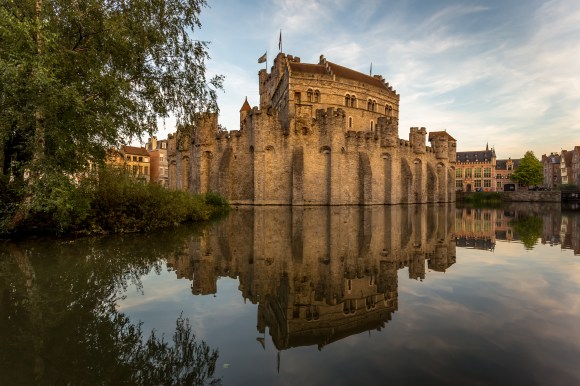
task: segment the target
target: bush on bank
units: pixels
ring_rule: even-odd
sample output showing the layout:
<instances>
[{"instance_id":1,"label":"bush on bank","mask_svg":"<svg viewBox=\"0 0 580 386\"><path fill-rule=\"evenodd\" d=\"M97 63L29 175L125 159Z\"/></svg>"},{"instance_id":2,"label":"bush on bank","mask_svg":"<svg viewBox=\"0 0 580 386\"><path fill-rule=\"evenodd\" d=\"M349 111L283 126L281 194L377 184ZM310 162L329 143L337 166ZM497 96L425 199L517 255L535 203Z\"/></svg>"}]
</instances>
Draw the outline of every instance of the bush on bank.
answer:
<instances>
[{"instance_id":1,"label":"bush on bank","mask_svg":"<svg viewBox=\"0 0 580 386\"><path fill-rule=\"evenodd\" d=\"M461 202L477 205L479 204L483 204L490 205L488 204L496 205L502 203L502 197L500 193L496 192L471 192L467 193L457 193L457 200Z\"/></svg>"},{"instance_id":2,"label":"bush on bank","mask_svg":"<svg viewBox=\"0 0 580 386\"><path fill-rule=\"evenodd\" d=\"M33 200L25 221L17 228L11 228L10 221L17 208L9 202L19 202L16 192L12 195L13 199L4 201L1 210L0 234L62 234L66 233L81 234L95 234L124 233L146 231L172 226L189 221L206 221L229 210L229 205L224 198L215 193L196 195L186 192L169 190L158 185L136 181L123 170L111 169L103 169L97 175L83 178L77 183L63 175L45 175L33 189Z\"/></svg>"}]
</instances>

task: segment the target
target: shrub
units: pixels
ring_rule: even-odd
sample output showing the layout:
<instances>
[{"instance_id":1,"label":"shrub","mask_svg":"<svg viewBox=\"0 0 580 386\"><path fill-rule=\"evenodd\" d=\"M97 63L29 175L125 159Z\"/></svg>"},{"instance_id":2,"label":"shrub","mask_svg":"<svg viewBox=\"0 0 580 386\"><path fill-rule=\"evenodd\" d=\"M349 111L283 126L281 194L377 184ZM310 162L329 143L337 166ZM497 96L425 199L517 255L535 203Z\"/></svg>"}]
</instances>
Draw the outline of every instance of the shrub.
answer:
<instances>
[{"instance_id":1,"label":"shrub","mask_svg":"<svg viewBox=\"0 0 580 386\"><path fill-rule=\"evenodd\" d=\"M187 221L205 221L228 210L229 206L224 198L215 193L210 193L203 195L194 195L187 192L169 190L159 185L135 181L125 170L105 168L96 175L84 178L76 184L71 178L61 175L43 176L34 190L32 206L26 220L19 229L13 230L20 233L60 233L71 232L84 234L105 233L122 233L144 231L172 226ZM8 226L0 229L0 233L7 233ZM3 214L4 221L11 216Z\"/></svg>"}]
</instances>

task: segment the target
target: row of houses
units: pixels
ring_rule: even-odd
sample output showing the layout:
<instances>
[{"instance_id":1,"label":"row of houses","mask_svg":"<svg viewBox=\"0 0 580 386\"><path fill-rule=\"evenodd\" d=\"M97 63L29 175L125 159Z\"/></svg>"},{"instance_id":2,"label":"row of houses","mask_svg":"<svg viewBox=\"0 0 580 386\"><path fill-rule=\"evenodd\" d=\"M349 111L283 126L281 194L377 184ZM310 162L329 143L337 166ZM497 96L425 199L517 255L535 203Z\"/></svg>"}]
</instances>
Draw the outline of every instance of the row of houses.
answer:
<instances>
[{"instance_id":1,"label":"row of houses","mask_svg":"<svg viewBox=\"0 0 580 386\"><path fill-rule=\"evenodd\" d=\"M139 147L124 145L119 148L110 151L108 163L123 167L127 170L139 181L156 183L168 188L169 184L169 167L167 159L167 139L159 140L153 135L148 141L145 147Z\"/></svg>"},{"instance_id":2,"label":"row of houses","mask_svg":"<svg viewBox=\"0 0 580 386\"><path fill-rule=\"evenodd\" d=\"M512 178L514 172L518 167L520 160L511 158L505 159L497 159L495 149L486 146L485 150L457 152L456 169L456 191L514 191L524 187ZM563 150L559 153L543 154L540 160L543 166L543 187L551 190L556 189L561 185L575 185L580 187L580 146L575 146L571 151Z\"/></svg>"},{"instance_id":3,"label":"row of houses","mask_svg":"<svg viewBox=\"0 0 580 386\"><path fill-rule=\"evenodd\" d=\"M457 191L507 191L517 190L520 186L516 181L512 180L512 176L519 163L519 159L497 159L495 149L486 145L485 150L475 151L457 152L456 158L455 173L456 180L455 182Z\"/></svg>"},{"instance_id":4,"label":"row of houses","mask_svg":"<svg viewBox=\"0 0 580 386\"><path fill-rule=\"evenodd\" d=\"M576 146L571 150L563 150L559 153L555 152L550 153L550 155L542 155L541 161L543 165L544 182L544 186L553 189L561 185L575 185L580 187L580 146Z\"/></svg>"}]
</instances>

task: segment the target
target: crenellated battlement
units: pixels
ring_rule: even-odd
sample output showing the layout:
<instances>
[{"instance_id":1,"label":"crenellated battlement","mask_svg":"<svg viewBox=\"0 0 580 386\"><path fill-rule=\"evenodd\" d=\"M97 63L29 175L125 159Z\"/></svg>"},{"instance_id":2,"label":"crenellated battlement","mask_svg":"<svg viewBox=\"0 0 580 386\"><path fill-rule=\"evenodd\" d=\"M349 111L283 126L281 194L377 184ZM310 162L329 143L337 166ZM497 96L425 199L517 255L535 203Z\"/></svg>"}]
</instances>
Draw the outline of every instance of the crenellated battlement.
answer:
<instances>
[{"instance_id":1,"label":"crenellated battlement","mask_svg":"<svg viewBox=\"0 0 580 386\"><path fill-rule=\"evenodd\" d=\"M174 143L186 141L187 146L170 146L170 176L177 181L172 187L183 188L199 193L213 191L221 193L233 204L276 205L357 205L438 202L454 201L454 179L453 164L456 142L450 135L429 135L430 146L426 145L427 131L426 127L410 127L408 140L399 138L399 96L381 75L369 76L327 61L322 55L318 64L303 63L299 57L280 53L273 62L270 73L264 69L259 71L260 105L252 107L246 98L240 110L240 130L221 131L215 115L207 115L198 120L187 136L177 133Z\"/></svg>"}]
</instances>

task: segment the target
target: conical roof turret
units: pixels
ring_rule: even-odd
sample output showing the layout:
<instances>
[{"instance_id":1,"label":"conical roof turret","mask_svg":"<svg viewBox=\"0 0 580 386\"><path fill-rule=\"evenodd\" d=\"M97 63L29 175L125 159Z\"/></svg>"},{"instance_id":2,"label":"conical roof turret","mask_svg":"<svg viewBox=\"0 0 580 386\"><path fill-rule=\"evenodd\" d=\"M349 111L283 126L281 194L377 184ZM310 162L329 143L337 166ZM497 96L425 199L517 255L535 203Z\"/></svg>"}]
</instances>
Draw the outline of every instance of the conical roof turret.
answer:
<instances>
[{"instance_id":1,"label":"conical roof turret","mask_svg":"<svg viewBox=\"0 0 580 386\"><path fill-rule=\"evenodd\" d=\"M240 110L240 112L244 112L251 111L251 107L249 103L248 104L247 96L245 100L245 101L242 106Z\"/></svg>"}]
</instances>

